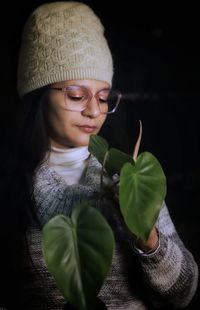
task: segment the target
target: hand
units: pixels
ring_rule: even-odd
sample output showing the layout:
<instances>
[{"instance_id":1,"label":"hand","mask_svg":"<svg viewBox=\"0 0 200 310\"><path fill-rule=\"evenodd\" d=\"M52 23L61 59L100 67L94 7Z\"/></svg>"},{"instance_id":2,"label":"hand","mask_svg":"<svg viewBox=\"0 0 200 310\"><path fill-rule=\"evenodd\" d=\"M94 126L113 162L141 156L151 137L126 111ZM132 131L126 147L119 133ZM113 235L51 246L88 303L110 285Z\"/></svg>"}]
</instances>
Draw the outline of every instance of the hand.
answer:
<instances>
[{"instance_id":1,"label":"hand","mask_svg":"<svg viewBox=\"0 0 200 310\"><path fill-rule=\"evenodd\" d=\"M145 241L141 239L136 239L136 238L135 234L134 237L137 241L136 240L136 244L142 251L147 252L152 252L157 249L159 242L159 237L157 229L154 227L150 233L149 237L147 241ZM115 202L119 207L119 184L117 184L117 186L112 187L112 195ZM129 233L134 234L129 231ZM121 216L123 219L122 215ZM128 228L127 229L128 231Z\"/></svg>"}]
</instances>

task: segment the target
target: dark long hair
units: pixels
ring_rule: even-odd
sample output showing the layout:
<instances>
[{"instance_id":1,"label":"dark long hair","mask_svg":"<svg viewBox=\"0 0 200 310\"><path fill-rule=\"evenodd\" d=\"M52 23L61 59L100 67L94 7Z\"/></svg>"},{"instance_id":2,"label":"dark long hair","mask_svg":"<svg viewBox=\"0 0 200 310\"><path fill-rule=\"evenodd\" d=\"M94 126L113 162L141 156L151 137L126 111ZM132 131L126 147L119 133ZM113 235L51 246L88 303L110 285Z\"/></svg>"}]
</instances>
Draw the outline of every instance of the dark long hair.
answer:
<instances>
[{"instance_id":1,"label":"dark long hair","mask_svg":"<svg viewBox=\"0 0 200 310\"><path fill-rule=\"evenodd\" d=\"M17 300L18 296L19 281L21 278L20 269L21 253L21 242L22 236L25 232L30 220L38 220L34 211L33 186L33 177L35 169L44 159L49 146L49 139L46 121L45 111L47 103L48 93L45 87L31 92L24 96L20 103L18 112L16 116L16 122L17 126L15 135L12 134L12 141L10 140L7 146L7 151L4 157L1 161L0 172L0 188L1 192L0 199L0 246L1 248L0 253L0 307L5 305L10 309L14 309L9 304Z\"/></svg>"}]
</instances>

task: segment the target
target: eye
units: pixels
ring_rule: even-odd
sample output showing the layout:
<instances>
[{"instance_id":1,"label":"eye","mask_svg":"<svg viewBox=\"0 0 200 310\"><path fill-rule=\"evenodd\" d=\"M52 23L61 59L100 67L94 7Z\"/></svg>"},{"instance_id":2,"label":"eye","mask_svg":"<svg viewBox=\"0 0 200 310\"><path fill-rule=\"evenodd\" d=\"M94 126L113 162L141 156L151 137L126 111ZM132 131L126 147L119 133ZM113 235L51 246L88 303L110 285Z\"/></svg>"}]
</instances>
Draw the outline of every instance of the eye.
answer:
<instances>
[{"instance_id":1,"label":"eye","mask_svg":"<svg viewBox=\"0 0 200 310\"><path fill-rule=\"evenodd\" d=\"M107 99L101 98L99 98L99 103L107 103Z\"/></svg>"},{"instance_id":2,"label":"eye","mask_svg":"<svg viewBox=\"0 0 200 310\"><path fill-rule=\"evenodd\" d=\"M74 90L66 90L66 93L65 94L67 99L73 101L81 101L85 100L86 96L85 95L82 91L78 90L80 91Z\"/></svg>"},{"instance_id":3,"label":"eye","mask_svg":"<svg viewBox=\"0 0 200 310\"><path fill-rule=\"evenodd\" d=\"M79 96L71 95L67 94L67 98L73 101L79 101L84 100L84 96L77 95Z\"/></svg>"},{"instance_id":4,"label":"eye","mask_svg":"<svg viewBox=\"0 0 200 310\"><path fill-rule=\"evenodd\" d=\"M99 103L106 104L108 102L109 92L105 91L104 91L100 93L99 92L98 99Z\"/></svg>"}]
</instances>

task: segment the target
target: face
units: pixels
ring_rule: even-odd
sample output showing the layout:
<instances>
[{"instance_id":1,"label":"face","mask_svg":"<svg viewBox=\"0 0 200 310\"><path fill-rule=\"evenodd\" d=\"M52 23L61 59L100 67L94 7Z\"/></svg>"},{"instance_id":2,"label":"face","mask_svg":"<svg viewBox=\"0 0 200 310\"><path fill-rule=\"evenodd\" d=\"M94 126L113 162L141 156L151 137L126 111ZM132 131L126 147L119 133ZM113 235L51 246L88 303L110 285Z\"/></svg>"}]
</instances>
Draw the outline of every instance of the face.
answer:
<instances>
[{"instance_id":1,"label":"face","mask_svg":"<svg viewBox=\"0 0 200 310\"><path fill-rule=\"evenodd\" d=\"M64 102L65 102L63 92L61 91L51 90L49 96L49 103L47 111L49 132L50 136L51 144L56 147L62 148L71 147L85 146L89 144L89 139L91 134L97 134L101 128L106 118L106 115L100 113L99 107L95 97L93 97L84 110L80 112L66 110ZM89 90L90 90L93 95L102 89L109 88L108 83L100 81L92 80L72 80L70 81L55 83L50 86L57 88L62 88L67 86L74 85L83 86Z\"/></svg>"}]
</instances>

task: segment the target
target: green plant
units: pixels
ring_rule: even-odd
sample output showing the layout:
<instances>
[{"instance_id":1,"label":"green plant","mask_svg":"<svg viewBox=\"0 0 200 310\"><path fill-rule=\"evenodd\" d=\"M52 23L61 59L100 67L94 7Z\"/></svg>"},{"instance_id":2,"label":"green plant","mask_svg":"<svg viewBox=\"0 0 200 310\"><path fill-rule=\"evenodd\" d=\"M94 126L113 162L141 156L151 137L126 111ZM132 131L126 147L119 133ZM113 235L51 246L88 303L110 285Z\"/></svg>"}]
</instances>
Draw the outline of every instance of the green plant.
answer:
<instances>
[{"instance_id":1,"label":"green plant","mask_svg":"<svg viewBox=\"0 0 200 310\"><path fill-rule=\"evenodd\" d=\"M92 200L85 204L76 206L73 211L71 217L67 217L59 215L51 219L43 228L43 250L45 261L50 272L54 277L59 289L65 298L78 310L90 310L94 309L97 295L105 279L110 267L112 259L114 247L114 238L111 228L101 214L96 209L92 208ZM104 187L104 172L117 181L112 184L111 191L119 197L119 204L121 213L125 223L130 231L138 238L146 241L156 221L164 199L166 194L166 179L162 168L159 162L151 153L147 152L142 153L137 157L141 136L141 131L133 153L133 157L115 148L110 148L106 140L98 135L94 135L90 136L89 150L97 159L102 164L101 179L101 186Z\"/></svg>"},{"instance_id":2,"label":"green plant","mask_svg":"<svg viewBox=\"0 0 200 310\"><path fill-rule=\"evenodd\" d=\"M97 158L102 165L102 186L103 184L103 170L105 169L111 177L115 174L119 175L119 181L115 186L119 186L119 203L121 212L125 222L129 229L136 237L146 241L157 219L161 207L166 194L166 178L162 168L159 162L151 153L147 152L141 153L136 160L127 154L120 151L114 148L109 148L107 142L104 138L97 136L91 136L89 147L89 151Z\"/></svg>"},{"instance_id":3,"label":"green plant","mask_svg":"<svg viewBox=\"0 0 200 310\"><path fill-rule=\"evenodd\" d=\"M45 261L50 272L53 276L61 293L68 302L76 309L94 309L96 301L96 297L103 283L111 264L114 247L114 238L113 233L110 227L99 211L85 204L80 204L73 209L71 217L67 217L63 215L58 215L52 218L43 228L43 234L42 245Z\"/></svg>"}]
</instances>

